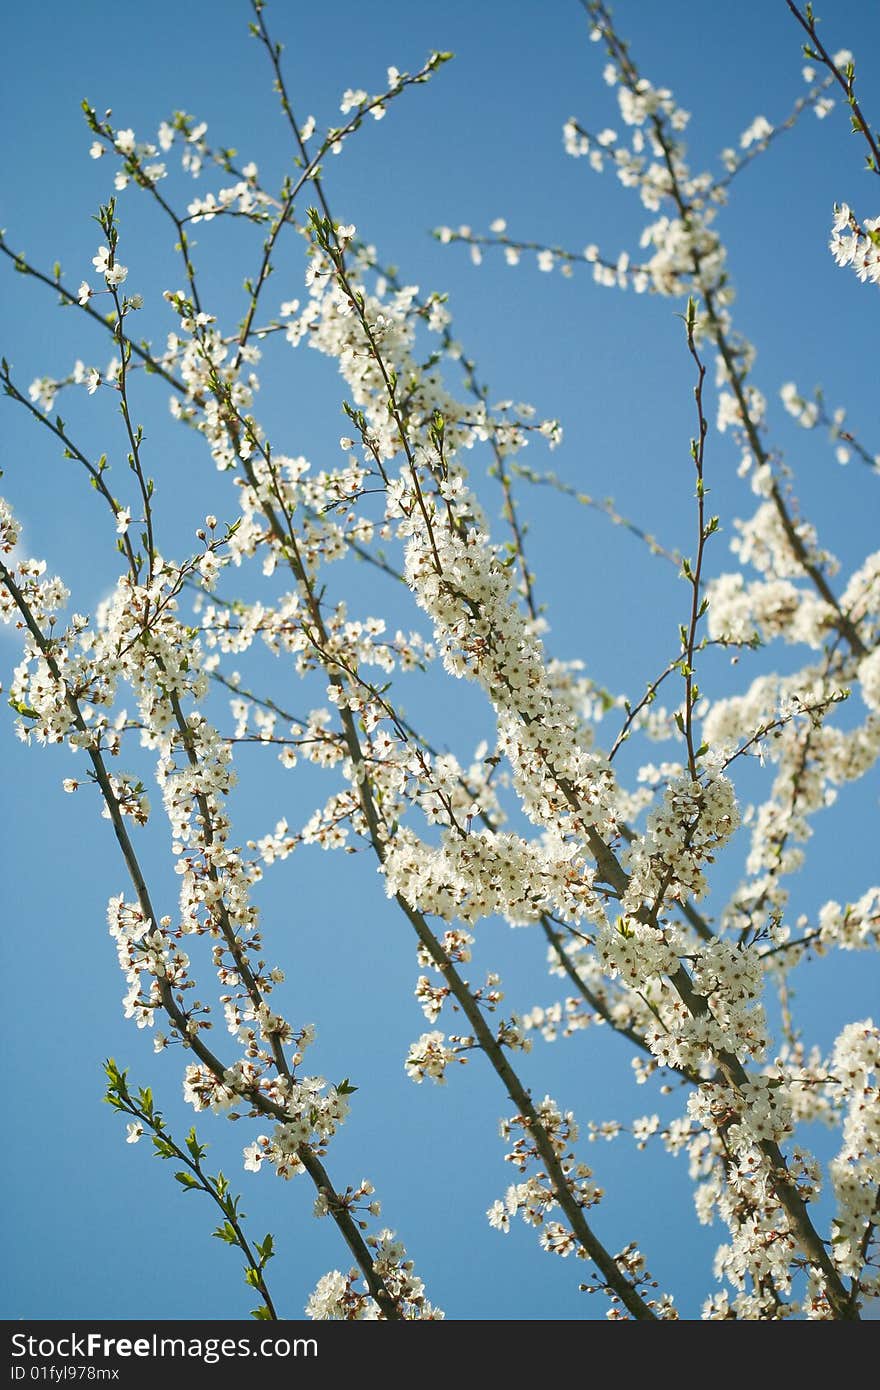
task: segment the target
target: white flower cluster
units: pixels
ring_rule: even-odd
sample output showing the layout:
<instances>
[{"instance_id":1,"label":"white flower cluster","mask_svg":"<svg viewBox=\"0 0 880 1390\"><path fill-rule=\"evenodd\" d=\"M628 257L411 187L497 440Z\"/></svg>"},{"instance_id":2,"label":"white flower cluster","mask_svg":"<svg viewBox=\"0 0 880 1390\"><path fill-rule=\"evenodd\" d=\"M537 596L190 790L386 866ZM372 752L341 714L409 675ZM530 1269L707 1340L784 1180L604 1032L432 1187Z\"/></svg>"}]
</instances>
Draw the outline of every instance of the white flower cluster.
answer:
<instances>
[{"instance_id":1,"label":"white flower cluster","mask_svg":"<svg viewBox=\"0 0 880 1390\"><path fill-rule=\"evenodd\" d=\"M450 1063L457 1059L458 1055L456 1047L447 1046L445 1034L441 1031L436 1030L423 1033L417 1041L411 1044L405 1062L405 1071L410 1078L419 1084L428 1076L439 1084L444 1084L446 1079L445 1073Z\"/></svg>"},{"instance_id":2,"label":"white flower cluster","mask_svg":"<svg viewBox=\"0 0 880 1390\"><path fill-rule=\"evenodd\" d=\"M277 1077L272 1086L273 1096L291 1118L276 1126L272 1136L261 1135L244 1150L246 1169L256 1172L267 1162L279 1177L288 1179L304 1171L300 1152L305 1145L320 1153L349 1113L350 1103L347 1097L318 1077L308 1077L298 1081Z\"/></svg>"},{"instance_id":3,"label":"white flower cluster","mask_svg":"<svg viewBox=\"0 0 880 1390\"><path fill-rule=\"evenodd\" d=\"M662 802L648 814L645 834L622 858L630 873L630 880L622 904L624 910L634 915L638 913L643 903L659 902L666 898L682 902L687 896L699 901L709 888L702 868L729 839L739 824L739 814L733 785L724 774L708 775L706 782L694 781L687 774L675 780L666 788Z\"/></svg>"},{"instance_id":4,"label":"white flower cluster","mask_svg":"<svg viewBox=\"0 0 880 1390\"><path fill-rule=\"evenodd\" d=\"M857 900L844 906L835 900L830 900L823 905L818 914L818 939L823 945L846 950L880 948L880 887L871 887Z\"/></svg>"},{"instance_id":5,"label":"white flower cluster","mask_svg":"<svg viewBox=\"0 0 880 1390\"><path fill-rule=\"evenodd\" d=\"M594 826L600 830L611 830L610 805L615 782L606 759L584 747L578 736L578 722L568 703L558 698L547 676L542 644L512 597L510 577L482 533L471 529L465 537L447 530L419 528L414 513L412 534L406 552L406 574L420 607L430 613L445 668L455 676L468 676L483 687L495 707L500 747L509 759L523 810L533 822L564 834Z\"/></svg>"},{"instance_id":6,"label":"white flower cluster","mask_svg":"<svg viewBox=\"0 0 880 1390\"><path fill-rule=\"evenodd\" d=\"M880 646L862 659L858 667L858 677L862 698L869 709L876 713L880 714Z\"/></svg>"},{"instance_id":7,"label":"white flower cluster","mask_svg":"<svg viewBox=\"0 0 880 1390\"><path fill-rule=\"evenodd\" d=\"M445 1314L426 1299L423 1281L414 1273L413 1261L407 1257L405 1248L393 1231L386 1229L366 1241L371 1248L374 1270L381 1278L404 1320L442 1320ZM383 1315L378 1305L360 1280L360 1271L355 1268L346 1275L335 1269L321 1277L306 1306L306 1315L313 1320L381 1320Z\"/></svg>"},{"instance_id":8,"label":"white flower cluster","mask_svg":"<svg viewBox=\"0 0 880 1390\"><path fill-rule=\"evenodd\" d=\"M834 620L834 609L808 588L800 588L787 579L760 580L747 584L741 573L732 572L711 581L707 586L709 602L708 625L712 640L735 644L749 644L757 635L764 643L780 637L789 643L807 645L814 649L821 649Z\"/></svg>"},{"instance_id":9,"label":"white flower cluster","mask_svg":"<svg viewBox=\"0 0 880 1390\"><path fill-rule=\"evenodd\" d=\"M509 832L497 833L484 829L469 834L445 831L438 849L419 841L412 832L404 828L393 838L383 868L388 896L402 895L413 907L451 922L457 918L471 925L485 916L502 915L514 926L537 921L546 911L554 911L576 920L596 906L591 887L593 874L574 844L531 842Z\"/></svg>"},{"instance_id":10,"label":"white flower cluster","mask_svg":"<svg viewBox=\"0 0 880 1390\"><path fill-rule=\"evenodd\" d=\"M839 564L829 552L820 549L815 529L810 523L800 520L792 524L800 552L795 551L789 534L781 519L778 509L771 501L761 504L751 518L745 521L737 519L735 524L736 533L729 546L743 565L749 564L763 574L777 578L791 578L803 576L805 568L803 556L809 564L825 567L828 572L834 574L839 568Z\"/></svg>"},{"instance_id":11,"label":"white flower cluster","mask_svg":"<svg viewBox=\"0 0 880 1390\"><path fill-rule=\"evenodd\" d=\"M263 1135L246 1151L250 1168L269 1161L283 1177L302 1170L298 1154L305 1143L320 1152L348 1113L348 1098L316 1077L295 1075L314 1033L309 1027L296 1032L266 1001L284 972L267 968L262 960L256 910L250 902L251 870L231 841L225 798L234 781L229 746L202 714L184 708L204 698L207 683L197 642L176 616L177 597L185 571L154 556L148 581L142 585L126 574L100 609L95 629L77 615L65 631L54 638L48 656L29 632L25 657L12 682L23 736L43 742L67 742L74 748L119 752L121 720L108 714L123 683L135 693L140 713L142 746L154 750L180 883L179 916L150 920L139 903L127 902L122 894L110 900L108 921L128 987L123 1006L139 1027L154 1026L158 1009L168 1010L172 993L181 1005L171 1017L171 1033L190 1046L209 1024L207 1004L183 1005L194 989L189 958L177 942L183 935L210 935L227 1028L243 1047L242 1059L220 1071L204 1062L187 1067L184 1095L195 1108L229 1109L239 1099L254 1107L267 1101L281 1119L271 1140ZM17 569L33 618L41 623L54 616L67 597L62 585L41 579L45 567L25 560ZM140 782L129 775L107 774L108 796L117 813L145 824L150 807ZM10 545L18 535L5 506L0 512L0 525ZM286 1058L282 1050L292 1044L298 1049ZM166 1046L167 1038L159 1033L156 1047Z\"/></svg>"},{"instance_id":12,"label":"white flower cluster","mask_svg":"<svg viewBox=\"0 0 880 1390\"><path fill-rule=\"evenodd\" d=\"M113 131L106 121L99 122L93 109L86 108L86 115L92 129L102 135L103 139L97 139L92 142L89 152L92 159L99 159L111 149L122 158L122 166L115 172L114 185L117 192L125 190L133 176L143 185L154 185L168 175L164 162L156 159L159 151L153 142L137 142L134 130L129 128ZM163 140L163 130L168 128L163 125L160 134L160 145L163 150L170 148L171 141Z\"/></svg>"},{"instance_id":13,"label":"white flower cluster","mask_svg":"<svg viewBox=\"0 0 880 1390\"><path fill-rule=\"evenodd\" d=\"M125 901L121 894L108 902L108 920L110 935L116 940L118 961L129 987L123 1001L125 1017L134 1019L139 1028L152 1027L155 1022L155 1014L162 1004L160 982L179 992L188 987L189 957L181 950L173 946L162 931L169 925L167 920L159 925L147 920L138 904Z\"/></svg>"},{"instance_id":14,"label":"white flower cluster","mask_svg":"<svg viewBox=\"0 0 880 1390\"><path fill-rule=\"evenodd\" d=\"M92 262L97 273L102 276L108 289L118 288L127 278L127 268L117 262L110 248L102 244Z\"/></svg>"},{"instance_id":15,"label":"white flower cluster","mask_svg":"<svg viewBox=\"0 0 880 1390\"><path fill-rule=\"evenodd\" d=\"M851 267L861 282L880 284L880 218L865 219L860 223L846 203L835 205L835 212L829 244L829 248L837 265L843 267Z\"/></svg>"},{"instance_id":16,"label":"white flower cluster","mask_svg":"<svg viewBox=\"0 0 880 1390\"><path fill-rule=\"evenodd\" d=\"M526 1224L540 1229L542 1248L564 1257L572 1253L583 1260L589 1256L567 1225L546 1218L560 1205L544 1173L538 1173L510 1186L503 1200L495 1201L487 1213L490 1225L506 1233L509 1229L511 1218L519 1215ZM564 1169L567 1184L579 1207L585 1210L597 1204L602 1198L602 1191L592 1180L592 1173L587 1165L576 1161L571 1151L580 1134L572 1112L563 1112L548 1095L535 1108L548 1137ZM532 1164L540 1165L540 1157L526 1119L518 1115L501 1123L501 1138L513 1141L505 1158L524 1174Z\"/></svg>"},{"instance_id":17,"label":"white flower cluster","mask_svg":"<svg viewBox=\"0 0 880 1390\"><path fill-rule=\"evenodd\" d=\"M773 132L773 125L762 115L758 115L753 120L750 125L743 133L740 138L740 148L744 150L756 143L764 143Z\"/></svg>"},{"instance_id":18,"label":"white flower cluster","mask_svg":"<svg viewBox=\"0 0 880 1390\"><path fill-rule=\"evenodd\" d=\"M795 383L789 382L783 385L780 391L781 398L786 409L804 429L813 429L819 420L819 408L817 403L801 396Z\"/></svg>"},{"instance_id":19,"label":"white flower cluster","mask_svg":"<svg viewBox=\"0 0 880 1390\"><path fill-rule=\"evenodd\" d=\"M838 1204L834 1224L833 1253L842 1274L860 1280L863 1293L869 1297L880 1295L880 1272L862 1273L877 1247L877 1230L880 1219L878 1196L880 1186L880 1030L869 1020L848 1025L835 1043L832 1066L838 1080L845 1085L847 1097L841 1149L831 1164L831 1178Z\"/></svg>"},{"instance_id":20,"label":"white flower cluster","mask_svg":"<svg viewBox=\"0 0 880 1390\"><path fill-rule=\"evenodd\" d=\"M201 221L208 222L217 216L227 212L233 212L239 216L252 217L257 221L257 215L261 209L265 209L270 200L248 180L243 179L219 189L216 195L212 192L191 201L187 208L188 220L195 224Z\"/></svg>"}]
</instances>

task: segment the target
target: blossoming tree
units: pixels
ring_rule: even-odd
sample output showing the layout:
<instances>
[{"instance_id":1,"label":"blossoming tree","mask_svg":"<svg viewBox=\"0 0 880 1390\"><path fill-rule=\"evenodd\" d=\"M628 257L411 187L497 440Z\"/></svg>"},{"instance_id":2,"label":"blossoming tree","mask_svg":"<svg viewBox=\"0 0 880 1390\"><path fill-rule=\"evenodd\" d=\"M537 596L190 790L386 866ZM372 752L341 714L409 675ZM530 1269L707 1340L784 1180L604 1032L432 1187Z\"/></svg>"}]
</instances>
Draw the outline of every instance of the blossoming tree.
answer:
<instances>
[{"instance_id":1,"label":"blossoming tree","mask_svg":"<svg viewBox=\"0 0 880 1390\"><path fill-rule=\"evenodd\" d=\"M414 101L452 55L435 51L412 73L390 68L381 91L346 90L333 128L301 113L263 0L252 0L251 30L280 103L293 169L277 187L181 110L146 137L84 103L92 157L112 172L94 257L69 278L2 240L6 260L106 339L103 367L79 359L66 375L19 380L12 346L1 364L6 394L94 491L92 545L117 555L113 587L92 611L21 538L11 469L0 514L0 614L21 640L7 693L21 739L65 748L64 789L110 823L94 874L107 883L109 927L124 980L124 1013L174 1065L200 1129L178 1134L150 1090L107 1061L107 1099L126 1119L128 1141L147 1143L220 1212L216 1235L242 1253L260 1318L300 1315L271 1279L274 1240L251 1235L229 1181L206 1162L211 1113L234 1119L246 1190L262 1169L312 1189L315 1214L336 1230L333 1269L313 1271L310 1318L433 1319L445 1316L407 1251L394 1194L350 1173L370 1172L369 1139L337 1159L337 1133L351 1110L362 1052L382 1043L382 1020L366 1038L333 1019L349 1073L333 1085L318 1074L324 989L347 966L343 950L323 978L303 979L286 906L263 885L289 858L288 894L309 845L328 851L324 893L333 901L333 854L354 854L377 989L390 954L410 970L401 1008L424 1017L397 1063L414 1083L464 1088L478 1066L492 1081L509 1175L481 1219L504 1234L521 1219L588 1295L583 1315L651 1320L683 1317L673 1249L659 1285L637 1229L619 1241L613 1174L586 1163L591 1139L686 1156L698 1220L723 1230L700 1304L705 1318L858 1320L879 1292L880 1028L859 1013L822 1049L791 998L795 972L832 970L838 954L877 949L880 896L867 867L844 903L816 893L803 911L791 898L815 817L874 769L880 746L880 552L832 557L795 498L795 480L775 442L715 220L757 156L806 120L848 118L855 139L840 160L867 160L866 204L880 172L880 149L851 53L829 44L810 9L787 1L805 85L776 122L759 115L711 170L693 169L684 141L689 118L669 89L645 77L605 0L585 0L577 36L603 52L611 127L572 116L562 132L566 154L619 180L647 216L634 254L544 244L498 218L485 230L437 228L448 252L569 277L572 296L600 286L669 300L668 346L688 375L689 438L664 442L681 500L678 550L660 543L630 507L590 497L579 480L524 461L560 445L567 422L494 396L454 330L446 296L412 283L369 242L369 210L337 206L332 177L368 124ZM666 665L627 694L597 673L589 631L581 662L561 658L540 595L542 556L525 523L538 486L595 511L681 576ZM297 415L258 396L260 361L283 354L288 381L312 352L337 376L346 432L329 423L319 461L299 453ZM208 460L185 552L168 553L160 501L175 491L174 462L152 448L148 415L169 405L187 458ZM880 279L880 220L840 202L829 216L831 257L870 294ZM591 1111L588 1046L602 1032L654 1100L652 1114L624 1094L615 1118ZM804 430L827 430L839 460L876 473L880 460L834 408L785 381L781 402ZM201 250L233 222L246 282L243 314L226 318L205 286ZM237 764L244 784L283 775L284 817L250 839L236 829ZM149 262L128 268L125 223L141 215L166 232L178 260L174 284L154 284ZM714 479L734 440L742 519L712 510ZM507 944L528 954L532 999L506 998ZM159 298L172 326L163 338L142 338L137 319ZM548 1094L549 1041L572 1061L563 1085ZM300 255L299 286L279 299L273 273ZM836 1138L821 1162L803 1130L820 1121Z\"/></svg>"}]
</instances>

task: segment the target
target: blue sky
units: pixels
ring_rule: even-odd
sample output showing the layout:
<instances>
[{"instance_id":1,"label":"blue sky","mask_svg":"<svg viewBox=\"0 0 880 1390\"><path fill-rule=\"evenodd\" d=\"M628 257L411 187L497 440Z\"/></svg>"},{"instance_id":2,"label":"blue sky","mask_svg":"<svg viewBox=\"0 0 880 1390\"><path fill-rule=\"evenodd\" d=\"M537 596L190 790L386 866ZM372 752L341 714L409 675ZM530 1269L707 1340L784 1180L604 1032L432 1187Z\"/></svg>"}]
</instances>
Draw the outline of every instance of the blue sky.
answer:
<instances>
[{"instance_id":1,"label":"blue sky","mask_svg":"<svg viewBox=\"0 0 880 1390\"><path fill-rule=\"evenodd\" d=\"M693 429L692 374L675 303L598 289L585 271L568 280L488 257L481 269L429 237L432 226L507 219L513 236L634 252L643 219L634 197L562 153L561 124L572 114L591 126L620 125L578 5L512 1L366 6L343 0L334 7L269 6L298 112L332 124L344 88L381 89L387 64L414 71L433 48L457 54L431 83L406 94L328 163L327 189L336 218L353 222L410 284L449 292L455 328L496 398L524 399L565 425L565 443L552 457L530 448L527 461L617 505L670 546L688 547L694 527L687 442ZM6 1317L223 1317L248 1311L234 1256L209 1238L214 1213L177 1191L168 1168L123 1141L123 1124L102 1104L102 1057L113 1055L139 1083L149 1082L179 1133L192 1119L180 1102L179 1057L154 1059L148 1039L121 1019L122 982L105 925L106 899L125 885L108 826L85 795L62 796L71 755L20 746L10 716L0 725L8 1142L3 1153L8 1249L1 1306ZM531 1232L493 1233L482 1214L510 1179L495 1128L508 1104L478 1060L440 1089L406 1081L401 1061L425 1025L411 993L417 972L413 944L385 901L367 855L329 859L314 849L277 866L259 892L268 937L288 974L288 1013L319 1025L314 1065L333 1080L349 1074L361 1089L327 1162L340 1185L369 1175L435 1300L458 1319L601 1319L605 1307L577 1292L580 1269L540 1253ZM248 35L244 0L117 7L52 3L23 8L7 31L1 100L5 129L0 220L10 244L44 267L59 259L71 285L87 275L100 235L91 217L110 191L110 161L91 161L79 104L84 97L145 139L175 107L209 121L209 137L255 159L272 187L291 159L262 52ZM736 323L759 347L755 379L770 400L771 433L792 463L803 508L848 569L876 544L878 480L855 463L841 470L823 439L800 432L777 402L781 383L820 384L871 448L879 449L873 292L833 265L825 247L834 199L876 214L862 155L839 106L823 123L810 116L740 178L721 221L737 291ZM542 492L523 496L553 648L614 689L638 694L674 653L687 593L673 571L600 516ZM735 9L671 0L661 6L620 0L615 14L641 68L692 112L693 167L712 161L761 113L777 121L803 90L799 33L782 0L745 0ZM113 582L116 558L92 492L21 409L3 402L3 490L25 523L24 545L64 576L79 608L89 610ZM689 1317L713 1286L710 1259L721 1234L696 1226L684 1165L621 1142L584 1149L608 1193L595 1225L612 1249L635 1238ZM198 1129L244 1196L256 1236L272 1228L279 1247L273 1290L286 1315L297 1317L321 1272L347 1262L334 1228L311 1218L312 1188L241 1173L239 1152L251 1133L207 1118ZM573 1107L581 1120L634 1117L659 1106L655 1094L630 1088L627 1046L595 1030L549 1047L539 1041L522 1068L530 1086ZM0 264L1 347L22 386L38 374L63 375L77 356L102 364L111 354L101 331ZM168 421L164 389L140 381L135 409L146 424L162 550L182 555L219 485L203 447ZM321 461L344 430L341 384L323 359L267 351L260 408L276 447ZM876 778L852 790L817 826L810 869L794 895L800 911L865 889ZM143 331L159 336L173 326L159 293L181 282L166 232L133 189L119 200L128 285L148 296ZM845 1020L866 1015L876 995L861 959L804 969L797 984L809 1038L827 1046ZM283 780L260 751L241 758L242 789L232 808L242 840L309 813L310 777ZM501 967L514 1009L558 997L534 935L490 923L480 930L478 965ZM210 301L235 321L259 239L216 223L196 230ZM828 46L855 50L865 109L880 120L880 13L868 0L837 0L824 28ZM711 434L706 469L724 525L709 564L723 569L734 516L751 511L730 440ZM438 741L469 750L487 717L471 693L457 691L453 726L443 696L415 684L409 698ZM106 400L62 404L87 451L123 455L119 424ZM296 242L278 259L277 300L299 292L303 261ZM171 893L160 824L144 851L161 892ZM367 575L357 600L376 612L388 595ZM265 660L258 673L297 701L295 684ZM0 636L4 685L15 659L14 643ZM500 531L500 501L488 483L481 494ZM715 690L733 679L725 663L714 664ZM736 870L717 878L718 905Z\"/></svg>"}]
</instances>

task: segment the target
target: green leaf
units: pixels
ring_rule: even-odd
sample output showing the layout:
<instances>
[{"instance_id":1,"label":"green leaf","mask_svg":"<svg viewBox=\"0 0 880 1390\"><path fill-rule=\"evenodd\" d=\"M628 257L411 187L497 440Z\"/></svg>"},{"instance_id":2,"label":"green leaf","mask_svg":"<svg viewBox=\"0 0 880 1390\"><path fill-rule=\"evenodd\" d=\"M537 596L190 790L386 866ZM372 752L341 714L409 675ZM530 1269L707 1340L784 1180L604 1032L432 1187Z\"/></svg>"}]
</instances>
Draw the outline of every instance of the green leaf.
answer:
<instances>
[{"instance_id":1,"label":"green leaf","mask_svg":"<svg viewBox=\"0 0 880 1390\"><path fill-rule=\"evenodd\" d=\"M212 1233L213 1236L231 1245L238 1245L238 1237L233 1227L230 1222L226 1221L216 1228Z\"/></svg>"},{"instance_id":2,"label":"green leaf","mask_svg":"<svg viewBox=\"0 0 880 1390\"><path fill-rule=\"evenodd\" d=\"M114 1059L108 1058L104 1064L104 1069L109 1082L113 1087L124 1091L126 1088L126 1080L127 1072L119 1070Z\"/></svg>"},{"instance_id":3,"label":"green leaf","mask_svg":"<svg viewBox=\"0 0 880 1390\"><path fill-rule=\"evenodd\" d=\"M196 1177L187 1170L178 1170L175 1174L176 1181L187 1191L200 1189L201 1185Z\"/></svg>"},{"instance_id":4,"label":"green leaf","mask_svg":"<svg viewBox=\"0 0 880 1390\"><path fill-rule=\"evenodd\" d=\"M194 1126L189 1131L185 1141L186 1147L194 1161L198 1163L204 1156L207 1151L207 1147L199 1143Z\"/></svg>"}]
</instances>

